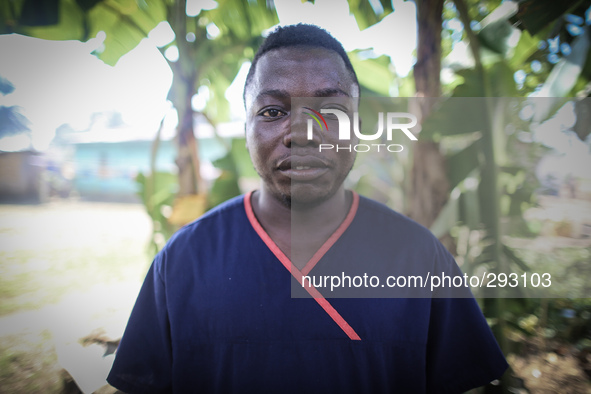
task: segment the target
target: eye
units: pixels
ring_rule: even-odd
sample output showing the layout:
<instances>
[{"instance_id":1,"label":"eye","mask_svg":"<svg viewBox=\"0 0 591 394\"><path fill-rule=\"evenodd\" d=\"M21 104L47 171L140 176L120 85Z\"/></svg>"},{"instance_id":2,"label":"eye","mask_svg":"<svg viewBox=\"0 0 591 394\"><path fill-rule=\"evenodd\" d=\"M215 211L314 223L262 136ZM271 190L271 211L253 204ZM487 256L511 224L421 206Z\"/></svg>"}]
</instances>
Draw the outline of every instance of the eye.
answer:
<instances>
[{"instance_id":1,"label":"eye","mask_svg":"<svg viewBox=\"0 0 591 394\"><path fill-rule=\"evenodd\" d=\"M340 105L336 104L323 105L320 111L325 119L336 120L338 119L337 115L333 113L322 113L322 110L338 110L345 113L346 114L348 114L348 109Z\"/></svg>"},{"instance_id":2,"label":"eye","mask_svg":"<svg viewBox=\"0 0 591 394\"><path fill-rule=\"evenodd\" d=\"M322 113L322 115L325 119L336 120L338 119L337 115L333 113ZM329 109L328 107L327 109Z\"/></svg>"},{"instance_id":3,"label":"eye","mask_svg":"<svg viewBox=\"0 0 591 394\"><path fill-rule=\"evenodd\" d=\"M261 115L262 116L266 118L275 118L286 115L286 113L277 109L271 108L272 109L268 109L262 112Z\"/></svg>"}]
</instances>

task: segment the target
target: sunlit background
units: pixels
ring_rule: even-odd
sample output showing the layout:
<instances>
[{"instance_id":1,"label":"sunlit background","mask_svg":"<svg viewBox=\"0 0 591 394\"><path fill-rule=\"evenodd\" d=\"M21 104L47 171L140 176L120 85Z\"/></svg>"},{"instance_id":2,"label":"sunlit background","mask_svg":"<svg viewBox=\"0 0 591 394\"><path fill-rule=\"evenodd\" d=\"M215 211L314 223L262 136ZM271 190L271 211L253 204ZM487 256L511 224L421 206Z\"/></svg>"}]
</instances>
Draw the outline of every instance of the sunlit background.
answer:
<instances>
[{"instance_id":1,"label":"sunlit background","mask_svg":"<svg viewBox=\"0 0 591 394\"><path fill-rule=\"evenodd\" d=\"M163 21L112 67L98 58L108 44L104 30L85 41L52 41L16 34L0 34L0 322L0 392L64 392L68 387L85 392L110 392L104 381L114 355L107 351L119 339L138 290L152 257L175 229L231 195L257 188L258 181L244 148L244 124L243 87L253 53L246 51L232 78L219 85L205 77L190 102L193 111L191 127L197 142L198 184L208 189L209 206L202 191L184 199L175 197L179 190L177 155L178 111L169 95L180 53L174 39L195 42L194 32L178 38L168 22ZM590 118L584 124L587 131L579 132L577 120L584 119L573 101L564 100L553 115L535 122L535 114L522 113L522 118L536 125L504 130L507 146L497 150L499 166L509 171L500 176L501 237L521 261L552 265L556 261L588 268L591 260L591 189ZM313 2L274 0L279 25L310 23L326 28L353 54L365 95L411 97L416 94L413 74L417 53L417 7L414 1L392 0L393 11L363 30L352 13L346 0L317 0ZM507 335L512 351L511 365L530 388L551 387L555 379L545 365L576 371L573 388L590 390L591 304L587 300L567 299L506 304ZM554 26L532 36L514 23L503 33L509 88L502 94L529 97L589 96L589 52L590 8L576 14L573 7ZM465 93L473 75L462 70L478 70L463 23L453 2L445 2L443 13L441 81L443 96ZM388 161L384 173L360 160L352 175L350 185L403 212L408 208L413 159L412 150ZM475 264L483 247L484 230L467 222L460 209L448 202L431 230L451 239L459 264ZM511 1L470 2L471 31L476 33L516 7ZM204 23L206 39L215 42L228 30L201 16L219 6L216 1L187 0L186 15ZM448 193L452 202L468 201L481 180L477 172L467 171ZM469 138L434 137L449 156L467 147ZM500 56L484 49L481 61L494 79L493 66ZM521 354L522 347L540 346L540 360ZM377 16L384 12L380 1L367 1ZM514 204L512 199L525 189L530 193ZM225 112L215 105L220 99L228 102ZM559 345L542 348L541 342L555 340ZM513 205L521 206L516 220ZM265 35L275 26L268 26L261 34Z\"/></svg>"}]
</instances>

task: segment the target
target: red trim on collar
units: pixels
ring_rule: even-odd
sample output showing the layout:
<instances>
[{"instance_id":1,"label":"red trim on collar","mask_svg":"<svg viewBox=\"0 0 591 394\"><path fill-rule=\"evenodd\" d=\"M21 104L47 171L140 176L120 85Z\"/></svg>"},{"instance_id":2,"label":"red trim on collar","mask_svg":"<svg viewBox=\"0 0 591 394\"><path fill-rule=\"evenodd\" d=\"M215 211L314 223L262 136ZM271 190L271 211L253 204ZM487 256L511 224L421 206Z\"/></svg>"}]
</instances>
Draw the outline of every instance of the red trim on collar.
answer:
<instances>
[{"instance_id":1,"label":"red trim on collar","mask_svg":"<svg viewBox=\"0 0 591 394\"><path fill-rule=\"evenodd\" d=\"M331 236L325 242L318 250L301 270L302 275L308 275L309 273L320 260L328 251L341 236L349 226L353 220L356 214L358 208L359 202L359 196L356 192L352 191L353 199L350 209L344 220Z\"/></svg>"},{"instance_id":2,"label":"red trim on collar","mask_svg":"<svg viewBox=\"0 0 591 394\"><path fill-rule=\"evenodd\" d=\"M359 203L359 195L353 191L353 201L350 210L342 223L329 238L312 257L301 271L291 263L291 262L261 226L254 213L251 202L252 192L247 193L244 198L245 211L251 225L266 245L283 265L296 279L301 285L303 276L308 274L311 270L340 237L351 223L357 211ZM309 286L303 286L316 301L348 336L352 340L362 340L354 330L334 308L322 295L316 288L309 284Z\"/></svg>"}]
</instances>

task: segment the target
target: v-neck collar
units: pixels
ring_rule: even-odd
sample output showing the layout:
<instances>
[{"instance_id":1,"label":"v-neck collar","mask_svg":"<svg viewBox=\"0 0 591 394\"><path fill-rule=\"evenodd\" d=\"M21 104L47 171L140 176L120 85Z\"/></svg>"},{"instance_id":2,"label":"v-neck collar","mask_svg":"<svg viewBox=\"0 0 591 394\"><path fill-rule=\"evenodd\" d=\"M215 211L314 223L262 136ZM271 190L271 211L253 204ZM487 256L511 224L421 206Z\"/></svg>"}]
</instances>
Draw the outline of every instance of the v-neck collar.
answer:
<instances>
[{"instance_id":1,"label":"v-neck collar","mask_svg":"<svg viewBox=\"0 0 591 394\"><path fill-rule=\"evenodd\" d=\"M334 232L315 253L312 257L301 270L296 267L271 238L261 225L254 213L251 200L253 192L245 194L244 201L246 213L250 223L254 229L266 245L287 269L291 272L296 272L303 276L307 276L310 272L347 229L355 217L359 203L359 195L354 191L352 191L353 200L350 208L344 220Z\"/></svg>"},{"instance_id":2,"label":"v-neck collar","mask_svg":"<svg viewBox=\"0 0 591 394\"><path fill-rule=\"evenodd\" d=\"M244 202L246 214L250 223L256 232L271 251L283 265L291 274L325 311L329 316L351 340L362 340L356 332L338 312L309 281L306 287L303 283L303 277L307 275L314 267L318 262L340 237L349 226L353 220L357 211L359 203L359 197L357 193L353 192L353 201L350 209L345 219L335 231L313 256L304 267L301 271L294 265L291 262L262 227L254 214L251 201L252 191L244 196Z\"/></svg>"}]
</instances>

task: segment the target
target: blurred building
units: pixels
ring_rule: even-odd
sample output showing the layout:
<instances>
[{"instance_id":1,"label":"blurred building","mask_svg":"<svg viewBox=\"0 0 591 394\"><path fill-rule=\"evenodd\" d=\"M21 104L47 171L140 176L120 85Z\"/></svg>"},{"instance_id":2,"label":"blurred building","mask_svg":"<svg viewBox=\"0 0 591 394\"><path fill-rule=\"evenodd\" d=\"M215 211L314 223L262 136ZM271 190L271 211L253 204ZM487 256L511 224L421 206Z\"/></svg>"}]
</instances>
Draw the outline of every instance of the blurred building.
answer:
<instances>
[{"instance_id":1,"label":"blurred building","mask_svg":"<svg viewBox=\"0 0 591 394\"><path fill-rule=\"evenodd\" d=\"M0 202L20 202L35 203L44 201L48 194L48 186L44 179L45 160L42 154L29 150L16 152L0 152Z\"/></svg>"}]
</instances>

